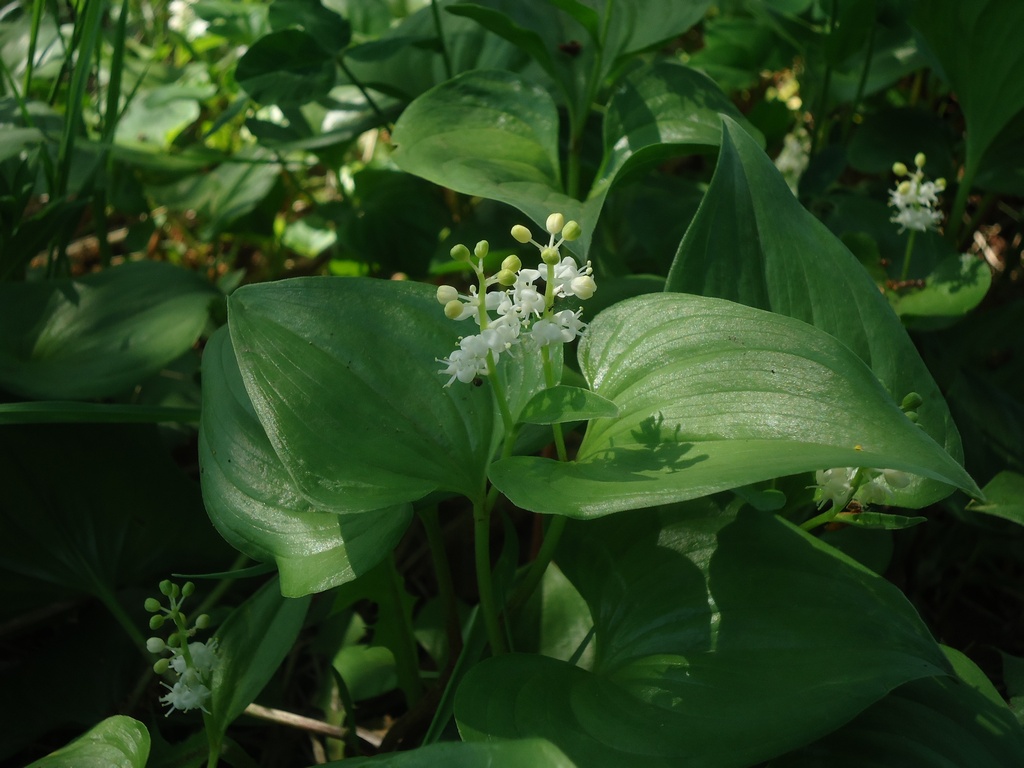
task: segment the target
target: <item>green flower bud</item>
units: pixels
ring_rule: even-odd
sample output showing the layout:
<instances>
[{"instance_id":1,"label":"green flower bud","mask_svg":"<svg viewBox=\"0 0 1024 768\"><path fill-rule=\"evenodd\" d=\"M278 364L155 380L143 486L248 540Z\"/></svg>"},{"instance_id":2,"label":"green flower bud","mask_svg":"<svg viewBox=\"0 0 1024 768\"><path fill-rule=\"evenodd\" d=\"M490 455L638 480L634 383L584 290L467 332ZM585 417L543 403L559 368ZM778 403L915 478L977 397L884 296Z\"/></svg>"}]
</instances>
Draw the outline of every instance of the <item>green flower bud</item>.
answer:
<instances>
[{"instance_id":1,"label":"green flower bud","mask_svg":"<svg viewBox=\"0 0 1024 768\"><path fill-rule=\"evenodd\" d=\"M515 255L510 255L503 260L501 264L501 269L513 272L518 272L522 267L521 259Z\"/></svg>"},{"instance_id":2,"label":"green flower bud","mask_svg":"<svg viewBox=\"0 0 1024 768\"><path fill-rule=\"evenodd\" d=\"M161 593L166 596L170 596L173 594L173 590L175 586L170 580L162 580L159 584L159 589Z\"/></svg>"},{"instance_id":3,"label":"green flower bud","mask_svg":"<svg viewBox=\"0 0 1024 768\"><path fill-rule=\"evenodd\" d=\"M946 180L941 177L934 181L935 187L938 191L944 191L946 187Z\"/></svg>"},{"instance_id":4,"label":"green flower bud","mask_svg":"<svg viewBox=\"0 0 1024 768\"><path fill-rule=\"evenodd\" d=\"M160 654L166 650L166 643L161 637L149 637L146 642L146 647L149 652L153 654Z\"/></svg>"},{"instance_id":5,"label":"green flower bud","mask_svg":"<svg viewBox=\"0 0 1024 768\"><path fill-rule=\"evenodd\" d=\"M155 598L150 597L146 599L144 603L144 607L147 612L154 613L161 609L161 603Z\"/></svg>"},{"instance_id":6,"label":"green flower bud","mask_svg":"<svg viewBox=\"0 0 1024 768\"><path fill-rule=\"evenodd\" d=\"M458 319L463 312L464 308L462 302L456 299L445 304L444 309L444 313L447 318L453 320Z\"/></svg>"},{"instance_id":7,"label":"green flower bud","mask_svg":"<svg viewBox=\"0 0 1024 768\"><path fill-rule=\"evenodd\" d=\"M504 287L509 287L515 284L517 277L516 273L507 269L501 269L496 275L497 282Z\"/></svg>"},{"instance_id":8,"label":"green flower bud","mask_svg":"<svg viewBox=\"0 0 1024 768\"><path fill-rule=\"evenodd\" d=\"M571 242L579 238L582 233L580 225L575 220L571 220L566 223L561 233L564 240Z\"/></svg>"},{"instance_id":9,"label":"green flower bud","mask_svg":"<svg viewBox=\"0 0 1024 768\"><path fill-rule=\"evenodd\" d=\"M167 646L172 648L180 646L181 642L181 639L178 633L171 633L168 638L166 642Z\"/></svg>"},{"instance_id":10,"label":"green flower bud","mask_svg":"<svg viewBox=\"0 0 1024 768\"><path fill-rule=\"evenodd\" d=\"M915 155L914 162L917 168L923 168L926 162L926 155L922 152L920 152Z\"/></svg>"},{"instance_id":11,"label":"green flower bud","mask_svg":"<svg viewBox=\"0 0 1024 768\"><path fill-rule=\"evenodd\" d=\"M919 420L919 414L915 411L907 411L906 414L907 418L912 422L916 424Z\"/></svg>"},{"instance_id":12,"label":"green flower bud","mask_svg":"<svg viewBox=\"0 0 1024 768\"><path fill-rule=\"evenodd\" d=\"M182 588L182 595L185 597L189 597L194 593L195 587L194 583L189 581L184 584Z\"/></svg>"},{"instance_id":13,"label":"green flower bud","mask_svg":"<svg viewBox=\"0 0 1024 768\"><path fill-rule=\"evenodd\" d=\"M559 263L560 259L560 254L557 248L548 247L541 250L541 257L543 262L548 265L551 266Z\"/></svg>"},{"instance_id":14,"label":"green flower bud","mask_svg":"<svg viewBox=\"0 0 1024 768\"><path fill-rule=\"evenodd\" d=\"M516 225L512 227L511 232L512 237L517 241L524 244L529 243L532 238L530 231L524 225Z\"/></svg>"},{"instance_id":15,"label":"green flower bud","mask_svg":"<svg viewBox=\"0 0 1024 768\"><path fill-rule=\"evenodd\" d=\"M481 259L485 258L489 251L489 243L485 240L480 240L476 245L474 249L474 253L477 259Z\"/></svg>"},{"instance_id":16,"label":"green flower bud","mask_svg":"<svg viewBox=\"0 0 1024 768\"><path fill-rule=\"evenodd\" d=\"M166 673L170 666L170 660L167 658L162 658L153 663L153 671L158 675L162 675Z\"/></svg>"},{"instance_id":17,"label":"green flower bud","mask_svg":"<svg viewBox=\"0 0 1024 768\"><path fill-rule=\"evenodd\" d=\"M164 625L165 621L165 617L161 615L155 615L150 618L149 624L149 628L153 630L158 630Z\"/></svg>"},{"instance_id":18,"label":"green flower bud","mask_svg":"<svg viewBox=\"0 0 1024 768\"><path fill-rule=\"evenodd\" d=\"M455 287L448 285L442 285L437 288L436 297L437 301L443 306L452 301L458 300L458 292Z\"/></svg>"},{"instance_id":19,"label":"green flower bud","mask_svg":"<svg viewBox=\"0 0 1024 768\"><path fill-rule=\"evenodd\" d=\"M556 235L561 232L565 222L563 214L559 213L552 213L546 218L545 228L547 232L553 235Z\"/></svg>"},{"instance_id":20,"label":"green flower bud","mask_svg":"<svg viewBox=\"0 0 1024 768\"><path fill-rule=\"evenodd\" d=\"M897 162L892 165L892 170L895 175L899 177L906 176L908 173L908 168L903 162Z\"/></svg>"},{"instance_id":21,"label":"green flower bud","mask_svg":"<svg viewBox=\"0 0 1024 768\"><path fill-rule=\"evenodd\" d=\"M468 248L462 244L458 244L451 249L450 254L453 260L468 262L471 260L471 254Z\"/></svg>"},{"instance_id":22,"label":"green flower bud","mask_svg":"<svg viewBox=\"0 0 1024 768\"><path fill-rule=\"evenodd\" d=\"M899 194L903 195L907 195L911 192L912 186L910 181L903 181L898 185L897 190Z\"/></svg>"},{"instance_id":23,"label":"green flower bud","mask_svg":"<svg viewBox=\"0 0 1024 768\"><path fill-rule=\"evenodd\" d=\"M200 614L196 619L195 623L195 627L199 629L205 629L209 626L210 622L210 618L208 614Z\"/></svg>"},{"instance_id":24,"label":"green flower bud","mask_svg":"<svg viewBox=\"0 0 1024 768\"><path fill-rule=\"evenodd\" d=\"M911 392L904 397L901 404L901 409L905 411L914 410L918 408L923 402L922 396L916 392Z\"/></svg>"}]
</instances>

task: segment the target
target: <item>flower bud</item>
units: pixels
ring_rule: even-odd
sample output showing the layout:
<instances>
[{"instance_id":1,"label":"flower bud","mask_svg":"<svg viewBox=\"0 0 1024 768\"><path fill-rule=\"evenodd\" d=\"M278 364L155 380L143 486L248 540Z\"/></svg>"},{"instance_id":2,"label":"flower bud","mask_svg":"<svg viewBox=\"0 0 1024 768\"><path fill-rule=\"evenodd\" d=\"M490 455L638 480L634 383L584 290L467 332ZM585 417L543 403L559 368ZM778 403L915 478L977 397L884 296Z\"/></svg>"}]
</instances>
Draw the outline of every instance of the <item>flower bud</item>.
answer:
<instances>
[{"instance_id":1,"label":"flower bud","mask_svg":"<svg viewBox=\"0 0 1024 768\"><path fill-rule=\"evenodd\" d=\"M551 266L558 264L561 258L558 249L553 247L546 247L541 252L541 257L543 262L548 265Z\"/></svg>"},{"instance_id":2,"label":"flower bud","mask_svg":"<svg viewBox=\"0 0 1024 768\"><path fill-rule=\"evenodd\" d=\"M495 276L498 283L505 287L509 287L515 284L517 277L516 272L506 269L501 269Z\"/></svg>"},{"instance_id":3,"label":"flower bud","mask_svg":"<svg viewBox=\"0 0 1024 768\"><path fill-rule=\"evenodd\" d=\"M887 484L893 488L897 489L901 489L906 487L910 484L912 477L909 473L893 469L885 469L881 472Z\"/></svg>"},{"instance_id":4,"label":"flower bud","mask_svg":"<svg viewBox=\"0 0 1024 768\"><path fill-rule=\"evenodd\" d=\"M199 629L205 629L209 626L210 622L210 616L207 614L200 614L196 619L195 623L195 627Z\"/></svg>"},{"instance_id":5,"label":"flower bud","mask_svg":"<svg viewBox=\"0 0 1024 768\"><path fill-rule=\"evenodd\" d=\"M195 587L194 583L189 581L184 584L182 588L182 595L185 597L189 597L194 593Z\"/></svg>"},{"instance_id":6,"label":"flower bud","mask_svg":"<svg viewBox=\"0 0 1024 768\"><path fill-rule=\"evenodd\" d=\"M898 185L897 190L898 193L905 196L910 194L912 190L912 185L910 181L903 181Z\"/></svg>"},{"instance_id":7,"label":"flower bud","mask_svg":"<svg viewBox=\"0 0 1024 768\"><path fill-rule=\"evenodd\" d=\"M553 235L557 235L563 229L565 222L563 214L559 213L552 213L546 218L545 228L547 232Z\"/></svg>"},{"instance_id":8,"label":"flower bud","mask_svg":"<svg viewBox=\"0 0 1024 768\"><path fill-rule=\"evenodd\" d=\"M904 397L901 404L901 409L905 411L917 409L923 402L923 399L921 395L916 392L911 392Z\"/></svg>"},{"instance_id":9,"label":"flower bud","mask_svg":"<svg viewBox=\"0 0 1024 768\"><path fill-rule=\"evenodd\" d=\"M562 236L565 241L573 241L579 238L582 233L580 225L574 220L567 222L562 230Z\"/></svg>"},{"instance_id":10,"label":"flower bud","mask_svg":"<svg viewBox=\"0 0 1024 768\"><path fill-rule=\"evenodd\" d=\"M512 237L517 241L524 244L529 243L532 238L530 231L524 225L516 225L512 227L511 232Z\"/></svg>"},{"instance_id":11,"label":"flower bud","mask_svg":"<svg viewBox=\"0 0 1024 768\"><path fill-rule=\"evenodd\" d=\"M175 585L169 580L162 580L159 584L159 589L161 593L166 596L172 596Z\"/></svg>"},{"instance_id":12,"label":"flower bud","mask_svg":"<svg viewBox=\"0 0 1024 768\"><path fill-rule=\"evenodd\" d=\"M149 652L153 654L159 654L166 650L166 643L161 637L149 637L146 642L146 647Z\"/></svg>"},{"instance_id":13,"label":"flower bud","mask_svg":"<svg viewBox=\"0 0 1024 768\"><path fill-rule=\"evenodd\" d=\"M935 187L937 191L944 191L946 187L946 180L941 177L936 179L934 183Z\"/></svg>"},{"instance_id":14,"label":"flower bud","mask_svg":"<svg viewBox=\"0 0 1024 768\"><path fill-rule=\"evenodd\" d=\"M595 292L597 287L593 278L588 275L583 275L573 279L570 284L571 289L574 295L584 300L591 298Z\"/></svg>"},{"instance_id":15,"label":"flower bud","mask_svg":"<svg viewBox=\"0 0 1024 768\"><path fill-rule=\"evenodd\" d=\"M471 255L469 250L464 244L458 244L451 249L450 253L452 260L459 261L469 262L471 259Z\"/></svg>"},{"instance_id":16,"label":"flower bud","mask_svg":"<svg viewBox=\"0 0 1024 768\"><path fill-rule=\"evenodd\" d=\"M923 168L926 162L926 155L922 152L920 152L915 155L914 162L917 168Z\"/></svg>"},{"instance_id":17,"label":"flower bud","mask_svg":"<svg viewBox=\"0 0 1024 768\"><path fill-rule=\"evenodd\" d=\"M908 175L908 168L903 162L897 162L892 165L892 170L895 175L900 177Z\"/></svg>"},{"instance_id":18,"label":"flower bud","mask_svg":"<svg viewBox=\"0 0 1024 768\"><path fill-rule=\"evenodd\" d=\"M513 272L518 272L522 267L522 263L518 256L514 255L510 255L503 260L501 264L501 269Z\"/></svg>"},{"instance_id":19,"label":"flower bud","mask_svg":"<svg viewBox=\"0 0 1024 768\"><path fill-rule=\"evenodd\" d=\"M452 320L456 320L462 315L464 308L462 302L456 299L446 303L444 307L444 313L447 318Z\"/></svg>"},{"instance_id":20,"label":"flower bud","mask_svg":"<svg viewBox=\"0 0 1024 768\"><path fill-rule=\"evenodd\" d=\"M480 240L476 245L474 249L474 253L477 258L481 259L485 258L489 251L489 243L485 240Z\"/></svg>"},{"instance_id":21,"label":"flower bud","mask_svg":"<svg viewBox=\"0 0 1024 768\"><path fill-rule=\"evenodd\" d=\"M168 637L166 642L167 646L172 648L179 647L181 643L181 639L178 633L171 633Z\"/></svg>"},{"instance_id":22,"label":"flower bud","mask_svg":"<svg viewBox=\"0 0 1024 768\"><path fill-rule=\"evenodd\" d=\"M916 424L919 420L919 414L915 411L907 411L906 414L907 418L912 422Z\"/></svg>"},{"instance_id":23,"label":"flower bud","mask_svg":"<svg viewBox=\"0 0 1024 768\"><path fill-rule=\"evenodd\" d=\"M153 663L153 670L157 675L161 675L165 674L168 670L170 666L170 662L168 658L162 658Z\"/></svg>"},{"instance_id":24,"label":"flower bud","mask_svg":"<svg viewBox=\"0 0 1024 768\"><path fill-rule=\"evenodd\" d=\"M149 624L149 628L153 630L158 630L164 625L165 621L165 617L161 615L155 615L150 618Z\"/></svg>"},{"instance_id":25,"label":"flower bud","mask_svg":"<svg viewBox=\"0 0 1024 768\"><path fill-rule=\"evenodd\" d=\"M437 288L436 297L437 301L443 306L454 300L458 300L458 293L457 289L449 285L442 285Z\"/></svg>"},{"instance_id":26,"label":"flower bud","mask_svg":"<svg viewBox=\"0 0 1024 768\"><path fill-rule=\"evenodd\" d=\"M155 598L150 597L146 599L144 603L144 607L147 612L154 613L161 609L161 603Z\"/></svg>"}]
</instances>

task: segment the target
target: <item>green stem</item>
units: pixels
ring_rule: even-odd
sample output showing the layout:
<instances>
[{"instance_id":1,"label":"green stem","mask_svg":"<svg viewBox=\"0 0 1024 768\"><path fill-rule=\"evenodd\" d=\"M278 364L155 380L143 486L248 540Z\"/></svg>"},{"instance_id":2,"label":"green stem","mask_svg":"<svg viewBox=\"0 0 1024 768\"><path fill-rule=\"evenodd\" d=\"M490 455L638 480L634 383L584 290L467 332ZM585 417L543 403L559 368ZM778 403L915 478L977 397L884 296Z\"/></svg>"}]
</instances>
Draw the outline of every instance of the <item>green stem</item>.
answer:
<instances>
[{"instance_id":1,"label":"green stem","mask_svg":"<svg viewBox=\"0 0 1024 768\"><path fill-rule=\"evenodd\" d=\"M828 510L817 515L804 522L800 526L803 530L808 531L813 529L820 525L826 524L832 520L838 514L839 510L833 507Z\"/></svg>"},{"instance_id":2,"label":"green stem","mask_svg":"<svg viewBox=\"0 0 1024 768\"><path fill-rule=\"evenodd\" d=\"M344 61L343 54L338 54L336 60L346 76L355 85L370 107L372 111L376 114L381 124L391 127L389 122L384 114L367 90L351 71Z\"/></svg>"},{"instance_id":3,"label":"green stem","mask_svg":"<svg viewBox=\"0 0 1024 768\"><path fill-rule=\"evenodd\" d=\"M815 154L818 147L827 139L826 121L825 114L832 73L832 67L826 58L821 91L819 95L817 107L814 114L815 129L811 136L811 155ZM828 37L831 37L835 30L838 0L832 0L831 5L827 30Z\"/></svg>"},{"instance_id":4,"label":"green stem","mask_svg":"<svg viewBox=\"0 0 1024 768\"><path fill-rule=\"evenodd\" d=\"M914 243L917 231L915 230L910 230L905 251L901 272L901 280L907 280L910 266Z\"/></svg>"},{"instance_id":5,"label":"green stem","mask_svg":"<svg viewBox=\"0 0 1024 768\"><path fill-rule=\"evenodd\" d=\"M865 54L865 60L858 83L856 94L847 120L843 128L842 135L842 143L846 144L858 107L862 101L869 73L871 68L872 58L875 42L875 33L876 27L873 23L869 31L867 46Z\"/></svg>"},{"instance_id":6,"label":"green stem","mask_svg":"<svg viewBox=\"0 0 1024 768\"><path fill-rule=\"evenodd\" d=\"M381 604L381 609L391 613L391 620L404 631L400 632L401 641L399 646L393 649L395 653L396 671L400 686L406 694L409 706L413 705L422 697L423 688L419 673L419 664L414 631L408 616L403 608L402 594L403 590L402 579L393 554L389 557L388 584L391 594L391 599Z\"/></svg>"},{"instance_id":7,"label":"green stem","mask_svg":"<svg viewBox=\"0 0 1024 768\"><path fill-rule=\"evenodd\" d=\"M542 544L535 559L531 562L526 573L509 602L508 611L513 612L526 603L540 583L554 555L563 532L569 518L557 514L551 520L545 532Z\"/></svg>"},{"instance_id":8,"label":"green stem","mask_svg":"<svg viewBox=\"0 0 1024 768\"><path fill-rule=\"evenodd\" d=\"M431 505L418 511L427 537L428 546L433 563L438 584L439 594L446 619L446 630L449 646L449 655L453 658L461 652L462 642L461 629L453 580L449 561L445 549L442 530L440 526L437 505Z\"/></svg>"},{"instance_id":9,"label":"green stem","mask_svg":"<svg viewBox=\"0 0 1024 768\"><path fill-rule=\"evenodd\" d=\"M443 32L440 15L436 0L431 0L431 10L434 24L442 56L447 79L453 78L453 72L450 58Z\"/></svg>"},{"instance_id":10,"label":"green stem","mask_svg":"<svg viewBox=\"0 0 1024 768\"><path fill-rule=\"evenodd\" d=\"M956 196L949 219L949 229L946 236L953 242L957 244L961 240L964 230L963 217L966 209L967 201L973 181L976 169L969 163L965 166L963 175L959 181Z\"/></svg>"},{"instance_id":11,"label":"green stem","mask_svg":"<svg viewBox=\"0 0 1024 768\"><path fill-rule=\"evenodd\" d=\"M490 509L484 500L474 501L474 528L475 560L480 601L480 609L483 614L486 629L493 655L507 654L507 647L501 630L492 577L489 547L490 533Z\"/></svg>"},{"instance_id":12,"label":"green stem","mask_svg":"<svg viewBox=\"0 0 1024 768\"><path fill-rule=\"evenodd\" d=\"M136 625L135 621L129 616L114 594L98 581L94 579L95 589L94 594L104 605L140 651L148 663L152 660L146 648L146 638Z\"/></svg>"}]
</instances>

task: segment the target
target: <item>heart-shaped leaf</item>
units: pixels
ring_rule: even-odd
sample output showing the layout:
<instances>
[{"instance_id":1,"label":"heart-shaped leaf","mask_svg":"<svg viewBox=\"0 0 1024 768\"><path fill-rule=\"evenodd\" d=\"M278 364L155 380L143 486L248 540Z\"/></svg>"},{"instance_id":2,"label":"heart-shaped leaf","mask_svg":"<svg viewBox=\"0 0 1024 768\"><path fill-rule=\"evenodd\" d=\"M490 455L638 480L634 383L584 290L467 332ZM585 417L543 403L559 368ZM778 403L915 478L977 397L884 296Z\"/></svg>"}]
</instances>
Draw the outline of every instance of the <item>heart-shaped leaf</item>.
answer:
<instances>
[{"instance_id":1,"label":"heart-shaped leaf","mask_svg":"<svg viewBox=\"0 0 1024 768\"><path fill-rule=\"evenodd\" d=\"M74 279L29 283L5 283L0 286L0 386L13 393L36 399L83 399L120 394L154 374L191 348L207 323L210 303L220 295L216 288L194 273L163 263L142 260Z\"/></svg>"},{"instance_id":2,"label":"heart-shaped leaf","mask_svg":"<svg viewBox=\"0 0 1024 768\"><path fill-rule=\"evenodd\" d=\"M906 417L862 361L834 337L797 320L718 299L663 293L628 299L599 314L579 346L580 367L594 391L619 406L619 418L592 421L574 463L520 455L494 463L491 480L518 506L534 511L585 517L692 498L768 479L827 467L862 466L903 469L978 494L978 489L960 465Z\"/></svg>"},{"instance_id":3,"label":"heart-shaped leaf","mask_svg":"<svg viewBox=\"0 0 1024 768\"><path fill-rule=\"evenodd\" d=\"M237 82L255 102L266 105L300 105L326 97L336 82L336 65L331 54L322 48L317 38L300 29L283 29L265 35L250 47L238 62L235 73Z\"/></svg>"},{"instance_id":4,"label":"heart-shaped leaf","mask_svg":"<svg viewBox=\"0 0 1024 768\"><path fill-rule=\"evenodd\" d=\"M203 495L210 517L222 536L237 549L258 560L277 562L283 595L294 597L322 591L364 575L393 549L411 521L411 508L405 504L360 515L347 515L317 507L301 496L280 458L274 451L246 393L226 328L213 335L204 351L203 375L204 391L199 446Z\"/></svg>"},{"instance_id":5,"label":"heart-shaped leaf","mask_svg":"<svg viewBox=\"0 0 1024 768\"><path fill-rule=\"evenodd\" d=\"M749 766L827 734L903 682L950 671L948 662L900 591L829 546L771 515L750 510L734 520L706 500L669 511L653 510L568 526L556 559L588 603L595 623L596 656L590 672L557 659L525 654L498 656L478 664L467 676L456 696L456 717L466 740L536 737L548 738L577 764L589 766Z\"/></svg>"},{"instance_id":6,"label":"heart-shaped leaf","mask_svg":"<svg viewBox=\"0 0 1024 768\"><path fill-rule=\"evenodd\" d=\"M922 429L957 460L963 456L960 439L941 393L902 326L875 285L850 251L793 197L775 166L741 127L725 117L721 155L710 188L680 247L665 289L724 298L803 320L829 333L855 352L873 371L887 391L898 401L911 392L918 392L925 401L918 411ZM896 504L911 507L925 506L948 493L948 489L922 479L895 493Z\"/></svg>"},{"instance_id":7,"label":"heart-shaped leaf","mask_svg":"<svg viewBox=\"0 0 1024 768\"><path fill-rule=\"evenodd\" d=\"M118 715L105 719L77 739L47 756L30 764L27 768L65 768L70 765L79 768L144 768L148 760L150 748L150 736L145 726L132 718Z\"/></svg>"}]
</instances>

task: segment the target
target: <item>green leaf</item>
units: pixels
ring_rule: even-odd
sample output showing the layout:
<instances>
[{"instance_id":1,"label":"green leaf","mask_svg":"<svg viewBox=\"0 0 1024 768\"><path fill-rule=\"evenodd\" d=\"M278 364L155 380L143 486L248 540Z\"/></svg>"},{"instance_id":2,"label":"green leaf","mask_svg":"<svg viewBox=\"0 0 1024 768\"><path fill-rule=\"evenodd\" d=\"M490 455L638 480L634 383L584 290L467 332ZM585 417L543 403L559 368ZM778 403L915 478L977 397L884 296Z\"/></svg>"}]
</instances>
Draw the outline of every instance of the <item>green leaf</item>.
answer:
<instances>
[{"instance_id":1,"label":"green leaf","mask_svg":"<svg viewBox=\"0 0 1024 768\"><path fill-rule=\"evenodd\" d=\"M568 526L556 559L586 600L594 618L596 652L592 672L541 655L511 654L484 660L468 674L456 697L456 714L462 736L468 740L547 737L577 764L589 766L750 766L830 732L904 681L949 672L950 666L909 603L896 588L834 550L778 518L759 512L742 513L734 520L706 500L671 510L653 510Z\"/></svg>"},{"instance_id":2,"label":"green leaf","mask_svg":"<svg viewBox=\"0 0 1024 768\"><path fill-rule=\"evenodd\" d=\"M271 28L276 31L297 28L305 32L328 54L336 54L347 46L351 39L351 29L348 21L332 10L324 7L319 0L275 0L268 8L268 18Z\"/></svg>"},{"instance_id":3,"label":"green leaf","mask_svg":"<svg viewBox=\"0 0 1024 768\"><path fill-rule=\"evenodd\" d=\"M523 423L540 424L550 424L574 421L585 421L595 418L618 416L618 407L610 401L588 390L570 386L559 385L537 393L527 404L519 418Z\"/></svg>"},{"instance_id":4,"label":"green leaf","mask_svg":"<svg viewBox=\"0 0 1024 768\"><path fill-rule=\"evenodd\" d=\"M867 364L893 398L900 401L908 392L918 392L925 400L919 412L921 428L958 461L963 456L960 438L941 393L900 322L876 286L849 250L793 197L779 172L756 144L737 124L725 117L721 155L710 188L680 247L665 289L724 298L805 321L836 337ZM895 493L893 502L903 507L922 507L946 495L949 489L922 479Z\"/></svg>"},{"instance_id":5,"label":"green leaf","mask_svg":"<svg viewBox=\"0 0 1024 768\"><path fill-rule=\"evenodd\" d=\"M134 262L78 278L44 282L0 284L0 386L18 395L40 399L83 399L120 394L159 371L193 346L208 320L208 306L220 293L197 274L160 262Z\"/></svg>"},{"instance_id":6,"label":"green leaf","mask_svg":"<svg viewBox=\"0 0 1024 768\"><path fill-rule=\"evenodd\" d=\"M961 681L953 678L933 678L908 683L862 713L848 724L807 747L770 763L768 768L816 768L825 765L836 768L907 768L949 768L953 766L983 766L994 768L1017 768L1024 750L1024 734L1010 710Z\"/></svg>"},{"instance_id":7,"label":"green leaf","mask_svg":"<svg viewBox=\"0 0 1024 768\"><path fill-rule=\"evenodd\" d=\"M569 463L521 455L496 462L490 472L491 481L517 505L533 511L584 517L684 500L777 477L828 467L857 466L900 469L978 494L978 489L960 465L905 416L861 360L833 337L801 321L718 299L666 293L628 299L599 314L578 347L581 368L593 391L617 404L620 417L591 422L575 461Z\"/></svg>"},{"instance_id":8,"label":"green leaf","mask_svg":"<svg viewBox=\"0 0 1024 768\"><path fill-rule=\"evenodd\" d=\"M150 736L145 726L133 718L118 715L105 719L74 741L45 757L30 764L27 768L145 768L150 749Z\"/></svg>"},{"instance_id":9,"label":"green leaf","mask_svg":"<svg viewBox=\"0 0 1024 768\"><path fill-rule=\"evenodd\" d=\"M1024 80L1018 76L1024 68L1024 52L1016 43L1016 31L1024 26L1024 5L1014 0L976 0L966 3L955 0L936 0L917 4L913 22L955 92L966 122L966 157L965 182L969 184L987 150L999 133L1024 107Z\"/></svg>"},{"instance_id":10,"label":"green leaf","mask_svg":"<svg viewBox=\"0 0 1024 768\"><path fill-rule=\"evenodd\" d=\"M198 420L199 412L196 408L96 403L86 403L70 401L0 403L0 425L30 423L136 423L193 422Z\"/></svg>"},{"instance_id":11,"label":"green leaf","mask_svg":"<svg viewBox=\"0 0 1024 768\"><path fill-rule=\"evenodd\" d=\"M606 36L604 40L606 68L610 67L612 61L627 54L650 48L657 44L681 35L699 22L712 4L712 0L618 0L612 4L598 0L588 0L588 5L610 11L610 18L602 18Z\"/></svg>"},{"instance_id":12,"label":"green leaf","mask_svg":"<svg viewBox=\"0 0 1024 768\"><path fill-rule=\"evenodd\" d=\"M221 738L227 728L259 694L292 648L304 621L310 602L310 598L288 598L281 595L277 579L271 579L251 597L232 611L216 633L219 662L215 669L211 686L210 712L207 727Z\"/></svg>"},{"instance_id":13,"label":"green leaf","mask_svg":"<svg viewBox=\"0 0 1024 768\"><path fill-rule=\"evenodd\" d=\"M300 493L315 506L335 511L364 512L416 500L439 488L475 498L482 487L485 470L501 436L490 387L446 383L437 360L450 354L466 327L445 318L430 285L356 278L305 278L239 288L229 299L229 329L242 377L256 413L270 441ZM532 397L511 385L510 401Z\"/></svg>"},{"instance_id":14,"label":"green leaf","mask_svg":"<svg viewBox=\"0 0 1024 768\"><path fill-rule=\"evenodd\" d=\"M949 322L943 319L960 317L976 307L986 296L992 281L992 272L985 260L966 254L952 254L939 262L933 271L927 277L923 288L896 295L891 301L895 310L911 327L933 327L938 322Z\"/></svg>"},{"instance_id":15,"label":"green leaf","mask_svg":"<svg viewBox=\"0 0 1024 768\"><path fill-rule=\"evenodd\" d=\"M204 499L211 519L220 534L235 548L258 560L275 562L280 572L281 590L285 596L294 597L322 591L352 580L372 569L392 550L411 522L411 508L405 504L376 510L364 515L347 515L316 506L303 497L269 441L244 387L226 328L213 335L204 350L203 377L203 413L199 441L199 455Z\"/></svg>"},{"instance_id":16,"label":"green leaf","mask_svg":"<svg viewBox=\"0 0 1024 768\"><path fill-rule=\"evenodd\" d=\"M266 105L301 105L326 97L336 82L336 65L332 57L311 34L298 29L286 29L267 34L250 47L238 62L235 73L236 80L255 102Z\"/></svg>"},{"instance_id":17,"label":"green leaf","mask_svg":"<svg viewBox=\"0 0 1024 768\"><path fill-rule=\"evenodd\" d=\"M647 158L655 161L671 154L691 153L695 147L718 146L720 111L741 117L711 80L680 65L663 63L631 73L610 101L604 140L606 159L604 169L584 202L572 198L564 192L558 152L558 112L550 96L542 88L511 72L473 71L457 77L425 93L409 105L396 124L394 161L404 170L463 193L491 198L516 207L536 222L543 223L550 212L558 211L580 223L583 233L573 247L586 254L607 192L619 172Z\"/></svg>"},{"instance_id":18,"label":"green leaf","mask_svg":"<svg viewBox=\"0 0 1024 768\"><path fill-rule=\"evenodd\" d=\"M994 516L1019 524L1024 526L1024 475L1011 471L1004 471L997 474L983 489L985 501L971 501L966 508L971 511Z\"/></svg>"},{"instance_id":19,"label":"green leaf","mask_svg":"<svg viewBox=\"0 0 1024 768\"><path fill-rule=\"evenodd\" d=\"M405 752L385 754L370 758L354 758L325 764L324 768L427 768L479 768L483 766L499 766L503 768L577 768L575 764L550 742L540 739L523 739L523 740L482 743L441 743Z\"/></svg>"},{"instance_id":20,"label":"green leaf","mask_svg":"<svg viewBox=\"0 0 1024 768\"><path fill-rule=\"evenodd\" d=\"M868 511L856 513L840 512L833 518L834 522L841 523L861 528L881 530L899 530L912 527L927 521L927 517L919 516L907 516Z\"/></svg>"}]
</instances>

